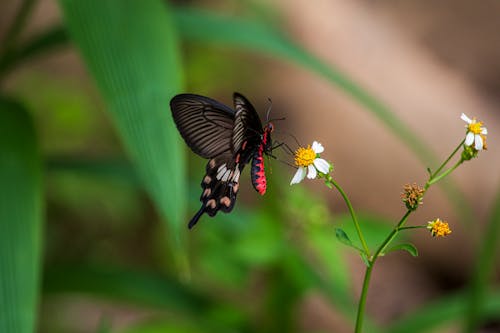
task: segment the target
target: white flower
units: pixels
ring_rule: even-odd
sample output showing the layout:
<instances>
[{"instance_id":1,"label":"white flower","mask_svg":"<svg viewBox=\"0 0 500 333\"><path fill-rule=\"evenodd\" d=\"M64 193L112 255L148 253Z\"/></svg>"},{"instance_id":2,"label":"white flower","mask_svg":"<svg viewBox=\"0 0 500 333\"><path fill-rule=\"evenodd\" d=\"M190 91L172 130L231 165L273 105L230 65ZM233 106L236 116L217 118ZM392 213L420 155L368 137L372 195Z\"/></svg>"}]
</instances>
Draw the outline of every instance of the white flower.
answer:
<instances>
[{"instance_id":1,"label":"white flower","mask_svg":"<svg viewBox=\"0 0 500 333\"><path fill-rule=\"evenodd\" d=\"M483 126L483 122L477 122L475 118L470 119L462 112L461 119L465 121L469 125L466 125L467 130L466 137L464 142L466 146L471 146L474 142L474 147L477 151L481 150L486 149L486 142L487 129Z\"/></svg>"},{"instance_id":2,"label":"white flower","mask_svg":"<svg viewBox=\"0 0 500 333\"><path fill-rule=\"evenodd\" d=\"M295 163L298 168L297 171L291 181L290 185L299 183L307 176L308 179L315 179L319 173L324 174L328 174L330 170L330 163L323 159L319 157L319 154L323 152L324 148L321 144L316 141L314 141L311 147L310 145L306 148L300 147L296 150L295 155Z\"/></svg>"}]
</instances>

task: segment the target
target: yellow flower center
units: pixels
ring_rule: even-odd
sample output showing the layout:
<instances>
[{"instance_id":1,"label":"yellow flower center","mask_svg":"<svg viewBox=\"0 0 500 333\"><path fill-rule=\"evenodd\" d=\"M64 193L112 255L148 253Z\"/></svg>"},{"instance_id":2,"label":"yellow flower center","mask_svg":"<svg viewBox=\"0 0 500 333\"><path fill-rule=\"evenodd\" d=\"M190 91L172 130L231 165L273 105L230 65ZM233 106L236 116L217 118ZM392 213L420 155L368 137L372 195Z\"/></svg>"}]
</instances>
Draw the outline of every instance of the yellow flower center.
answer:
<instances>
[{"instance_id":1,"label":"yellow flower center","mask_svg":"<svg viewBox=\"0 0 500 333\"><path fill-rule=\"evenodd\" d=\"M439 218L434 221L429 223L428 228L431 232L432 236L443 237L448 235L452 232L450 228L449 227L448 223L441 221Z\"/></svg>"},{"instance_id":2,"label":"yellow flower center","mask_svg":"<svg viewBox=\"0 0 500 333\"><path fill-rule=\"evenodd\" d=\"M306 167L313 164L315 157L316 159L316 154L309 144L307 148L300 147L296 150L295 155L295 164L300 167Z\"/></svg>"},{"instance_id":3,"label":"yellow flower center","mask_svg":"<svg viewBox=\"0 0 500 333\"><path fill-rule=\"evenodd\" d=\"M476 134L481 134L482 128L481 128L483 124L482 122L476 122L474 118L471 124L468 125L468 130L473 133Z\"/></svg>"}]
</instances>

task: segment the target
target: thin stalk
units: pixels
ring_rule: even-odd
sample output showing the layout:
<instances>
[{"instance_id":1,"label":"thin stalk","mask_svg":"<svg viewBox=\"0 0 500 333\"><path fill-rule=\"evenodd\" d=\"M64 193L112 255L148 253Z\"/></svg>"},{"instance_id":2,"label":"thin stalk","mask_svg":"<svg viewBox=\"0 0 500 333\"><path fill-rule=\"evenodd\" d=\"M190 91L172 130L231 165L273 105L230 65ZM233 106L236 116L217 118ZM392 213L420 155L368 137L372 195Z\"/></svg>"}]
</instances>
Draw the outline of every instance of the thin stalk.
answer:
<instances>
[{"instance_id":1,"label":"thin stalk","mask_svg":"<svg viewBox=\"0 0 500 333\"><path fill-rule=\"evenodd\" d=\"M356 320L355 333L361 333L362 331L362 327L363 323L366 304L366 300L372 272L373 268L373 264L370 264L366 269L363 284L359 302Z\"/></svg>"},{"instance_id":2,"label":"thin stalk","mask_svg":"<svg viewBox=\"0 0 500 333\"><path fill-rule=\"evenodd\" d=\"M366 300L372 272L375 263L378 257L383 251L387 246L394 238L411 213L411 210L407 210L405 214L401 219L397 225L386 238L382 244L378 247L374 255L369 261L369 265L366 270L359 302L358 305L357 317L356 320L355 333L361 333L363 323L366 304Z\"/></svg>"},{"instance_id":3,"label":"thin stalk","mask_svg":"<svg viewBox=\"0 0 500 333\"><path fill-rule=\"evenodd\" d=\"M444 172L438 176L436 176L430 179L429 180L426 184L425 188L427 189L429 186L437 182L445 177L453 171L460 165L464 162L463 161L461 158L455 165Z\"/></svg>"},{"instance_id":4,"label":"thin stalk","mask_svg":"<svg viewBox=\"0 0 500 333\"><path fill-rule=\"evenodd\" d=\"M422 225L418 226L414 226L400 227L398 230L400 231L412 229L418 229L427 228L427 226L423 226Z\"/></svg>"},{"instance_id":5,"label":"thin stalk","mask_svg":"<svg viewBox=\"0 0 500 333\"><path fill-rule=\"evenodd\" d=\"M330 175L327 179L339 192L343 198L349 210L359 238L362 245L364 251L367 256L370 257L370 251L362 233L359 223L356 216L352 205L346 194L340 186L340 185L333 180Z\"/></svg>"},{"instance_id":6,"label":"thin stalk","mask_svg":"<svg viewBox=\"0 0 500 333\"><path fill-rule=\"evenodd\" d=\"M430 175L430 178L432 178L436 176L447 164L451 159L463 145L465 141L465 139L460 142L460 143L455 149L441 165L437 170Z\"/></svg>"},{"instance_id":7,"label":"thin stalk","mask_svg":"<svg viewBox=\"0 0 500 333\"><path fill-rule=\"evenodd\" d=\"M397 225L386 238L383 243L379 246L370 261L372 266L373 265L379 256L385 249L388 245L396 236L398 232L403 225L405 223L412 211L413 210L407 210L407 211L403 217L402 217Z\"/></svg>"}]
</instances>

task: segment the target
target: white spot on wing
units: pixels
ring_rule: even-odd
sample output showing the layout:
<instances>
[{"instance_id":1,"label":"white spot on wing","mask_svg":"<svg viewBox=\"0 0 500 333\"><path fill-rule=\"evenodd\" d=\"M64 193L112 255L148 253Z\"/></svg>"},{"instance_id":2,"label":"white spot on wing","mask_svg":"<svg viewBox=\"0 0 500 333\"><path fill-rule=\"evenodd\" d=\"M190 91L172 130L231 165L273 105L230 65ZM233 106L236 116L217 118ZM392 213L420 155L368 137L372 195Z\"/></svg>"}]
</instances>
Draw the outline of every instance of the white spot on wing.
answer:
<instances>
[{"instance_id":1,"label":"white spot on wing","mask_svg":"<svg viewBox=\"0 0 500 333\"><path fill-rule=\"evenodd\" d=\"M228 171L226 167L226 164L221 165L218 169L218 172L216 177L218 180L222 180L221 179L225 174Z\"/></svg>"},{"instance_id":2,"label":"white spot on wing","mask_svg":"<svg viewBox=\"0 0 500 333\"><path fill-rule=\"evenodd\" d=\"M238 165L237 165L233 176L232 181L237 183L239 180L240 175L240 171L238 167Z\"/></svg>"},{"instance_id":3,"label":"white spot on wing","mask_svg":"<svg viewBox=\"0 0 500 333\"><path fill-rule=\"evenodd\" d=\"M232 170L226 170L226 171L222 177L222 181L226 182L229 178L232 172Z\"/></svg>"}]
</instances>

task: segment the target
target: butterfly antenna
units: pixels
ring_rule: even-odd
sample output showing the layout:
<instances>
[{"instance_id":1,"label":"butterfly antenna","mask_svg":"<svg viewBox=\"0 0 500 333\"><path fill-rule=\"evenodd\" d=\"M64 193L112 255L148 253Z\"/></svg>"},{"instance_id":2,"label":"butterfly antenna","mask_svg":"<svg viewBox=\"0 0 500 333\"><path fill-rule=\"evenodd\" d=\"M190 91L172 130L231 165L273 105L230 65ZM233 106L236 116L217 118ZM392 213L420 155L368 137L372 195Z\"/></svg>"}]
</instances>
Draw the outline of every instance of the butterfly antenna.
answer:
<instances>
[{"instance_id":1,"label":"butterfly antenna","mask_svg":"<svg viewBox=\"0 0 500 333\"><path fill-rule=\"evenodd\" d=\"M298 140L294 135L289 132L282 131L278 130L276 130L276 132L282 134L286 135L290 137L294 140L298 147L301 147L302 146Z\"/></svg>"},{"instance_id":2,"label":"butterfly antenna","mask_svg":"<svg viewBox=\"0 0 500 333\"><path fill-rule=\"evenodd\" d=\"M270 122L269 118L272 107L272 101L270 97L268 97L269 104L268 109L266 113L266 123L269 123Z\"/></svg>"}]
</instances>

